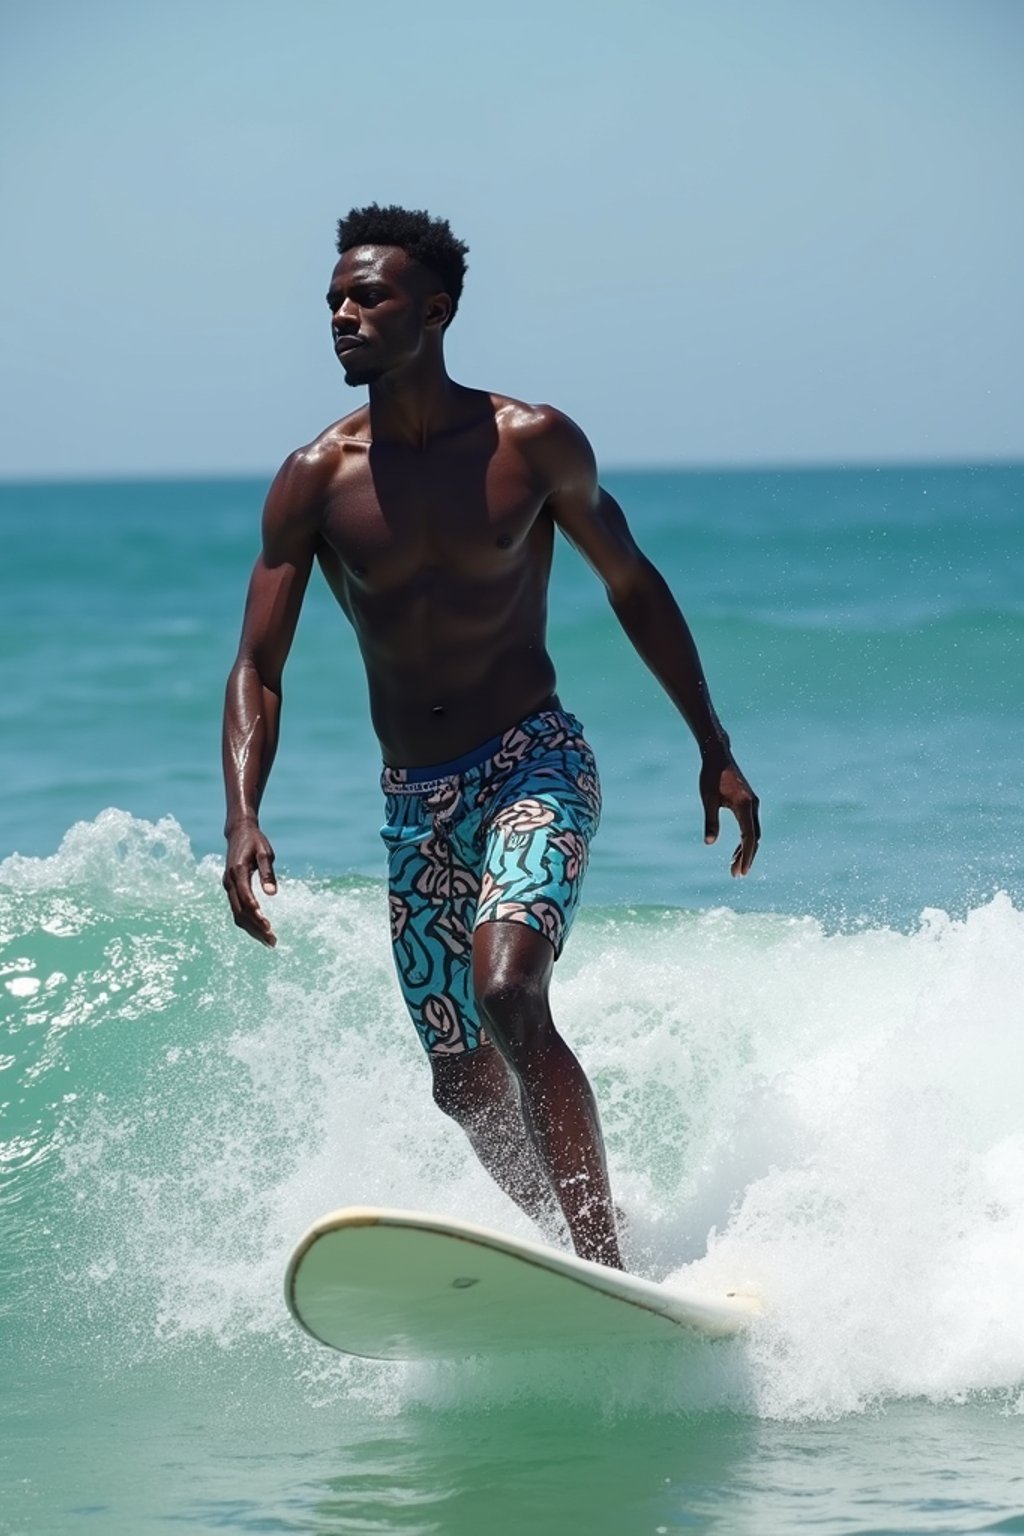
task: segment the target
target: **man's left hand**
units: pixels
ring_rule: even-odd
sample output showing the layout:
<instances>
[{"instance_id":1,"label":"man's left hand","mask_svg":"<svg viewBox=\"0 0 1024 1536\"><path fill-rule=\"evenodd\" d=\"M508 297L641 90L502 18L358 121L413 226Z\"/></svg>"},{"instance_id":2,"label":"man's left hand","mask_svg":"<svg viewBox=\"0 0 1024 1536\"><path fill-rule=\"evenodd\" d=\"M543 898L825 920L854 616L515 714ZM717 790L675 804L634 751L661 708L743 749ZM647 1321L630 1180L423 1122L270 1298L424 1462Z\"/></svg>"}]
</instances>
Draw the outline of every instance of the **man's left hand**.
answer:
<instances>
[{"instance_id":1,"label":"man's left hand","mask_svg":"<svg viewBox=\"0 0 1024 1536\"><path fill-rule=\"evenodd\" d=\"M699 790L705 813L705 844L712 844L717 840L719 829L719 813L722 808L731 810L739 823L741 840L732 857L730 873L734 876L745 876L751 868L760 841L759 800L732 758L708 757L704 759L699 782Z\"/></svg>"}]
</instances>

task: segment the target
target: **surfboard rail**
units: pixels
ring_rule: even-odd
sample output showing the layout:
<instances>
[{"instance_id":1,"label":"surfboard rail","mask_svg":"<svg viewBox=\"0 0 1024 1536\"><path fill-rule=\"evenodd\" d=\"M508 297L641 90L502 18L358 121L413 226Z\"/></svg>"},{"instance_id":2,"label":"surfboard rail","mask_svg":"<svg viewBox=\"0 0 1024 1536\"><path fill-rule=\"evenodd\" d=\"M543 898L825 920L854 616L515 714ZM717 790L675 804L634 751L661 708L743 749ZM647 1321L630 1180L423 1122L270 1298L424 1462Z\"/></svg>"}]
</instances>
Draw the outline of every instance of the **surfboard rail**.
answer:
<instances>
[{"instance_id":1,"label":"surfboard rail","mask_svg":"<svg viewBox=\"0 0 1024 1536\"><path fill-rule=\"evenodd\" d=\"M367 1206L342 1208L319 1218L299 1239L285 1273L285 1297L291 1315L308 1334L331 1347L372 1358L448 1358L572 1344L671 1336L683 1327L710 1338L730 1337L749 1325L763 1310L757 1297L739 1291L716 1293L665 1287L530 1240L514 1238L470 1222L424 1212Z\"/></svg>"}]
</instances>

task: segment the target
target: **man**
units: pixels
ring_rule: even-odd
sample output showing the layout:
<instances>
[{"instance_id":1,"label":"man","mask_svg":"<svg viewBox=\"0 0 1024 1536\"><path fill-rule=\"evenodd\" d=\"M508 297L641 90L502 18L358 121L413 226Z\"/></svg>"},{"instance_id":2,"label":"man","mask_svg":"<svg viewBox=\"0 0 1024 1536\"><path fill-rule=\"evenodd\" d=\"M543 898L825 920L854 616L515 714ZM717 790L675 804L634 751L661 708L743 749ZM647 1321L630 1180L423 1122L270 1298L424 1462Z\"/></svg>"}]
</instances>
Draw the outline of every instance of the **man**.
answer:
<instances>
[{"instance_id":1,"label":"man","mask_svg":"<svg viewBox=\"0 0 1024 1536\"><path fill-rule=\"evenodd\" d=\"M339 222L337 262L327 296L335 350L350 386L369 386L369 401L288 458L271 486L263 516L263 547L251 578L238 658L228 681L224 726L228 850L224 883L237 925L265 945L277 940L251 888L256 872L267 896L275 893L274 853L257 817L277 744L283 670L314 558L355 631L367 672L372 722L382 748L392 932L399 982L432 1067L434 1101L462 1126L486 1170L548 1232L561 1213L580 1256L622 1267L597 1108L587 1078L552 1021L547 998L552 969L573 919L601 804L596 768L579 723L561 708L545 640L546 599L555 530L561 530L603 580L616 617L698 739L706 842L716 840L720 807L734 811L742 831L731 873L746 875L759 844L758 802L740 771L712 705L692 636L665 582L635 545L618 504L598 486L593 453L581 431L558 411L458 385L446 372L442 340L461 297L467 249L442 219L374 203Z\"/></svg>"}]
</instances>

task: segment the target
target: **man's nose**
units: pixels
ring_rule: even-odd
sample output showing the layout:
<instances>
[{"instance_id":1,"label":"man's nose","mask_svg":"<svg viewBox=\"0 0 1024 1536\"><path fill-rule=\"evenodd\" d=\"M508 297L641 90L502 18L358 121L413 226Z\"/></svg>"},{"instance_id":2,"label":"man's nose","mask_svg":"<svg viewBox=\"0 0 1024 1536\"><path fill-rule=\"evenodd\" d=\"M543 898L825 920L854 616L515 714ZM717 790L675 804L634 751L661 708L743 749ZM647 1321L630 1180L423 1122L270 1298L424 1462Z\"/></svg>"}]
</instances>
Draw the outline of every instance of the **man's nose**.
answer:
<instances>
[{"instance_id":1,"label":"man's nose","mask_svg":"<svg viewBox=\"0 0 1024 1536\"><path fill-rule=\"evenodd\" d=\"M358 306L350 298L345 297L335 308L332 315L332 324L339 329L347 328L353 326L358 326L359 320Z\"/></svg>"}]
</instances>

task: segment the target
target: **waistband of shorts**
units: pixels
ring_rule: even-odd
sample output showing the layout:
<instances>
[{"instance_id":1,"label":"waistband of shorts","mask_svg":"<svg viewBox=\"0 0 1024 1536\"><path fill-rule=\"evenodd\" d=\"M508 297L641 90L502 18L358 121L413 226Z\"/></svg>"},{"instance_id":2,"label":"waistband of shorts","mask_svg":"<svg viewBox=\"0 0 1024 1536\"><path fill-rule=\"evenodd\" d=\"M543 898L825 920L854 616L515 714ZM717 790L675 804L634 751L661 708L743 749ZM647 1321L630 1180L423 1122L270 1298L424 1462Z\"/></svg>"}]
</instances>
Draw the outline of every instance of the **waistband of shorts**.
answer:
<instances>
[{"instance_id":1,"label":"waistband of shorts","mask_svg":"<svg viewBox=\"0 0 1024 1536\"><path fill-rule=\"evenodd\" d=\"M476 769L496 755L507 737L513 733L521 733L540 740L554 730L570 725L578 732L581 728L576 718L560 707L546 707L537 711L458 758L439 764L401 769L385 766L383 775L388 781L389 793L425 793L454 777L459 777Z\"/></svg>"},{"instance_id":2,"label":"waistband of shorts","mask_svg":"<svg viewBox=\"0 0 1024 1536\"><path fill-rule=\"evenodd\" d=\"M418 786L422 783L461 775L477 767L495 755L499 749L506 733L502 732L469 752L447 762L423 767L408 768L404 770L404 780L411 786Z\"/></svg>"}]
</instances>

